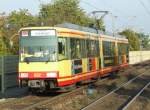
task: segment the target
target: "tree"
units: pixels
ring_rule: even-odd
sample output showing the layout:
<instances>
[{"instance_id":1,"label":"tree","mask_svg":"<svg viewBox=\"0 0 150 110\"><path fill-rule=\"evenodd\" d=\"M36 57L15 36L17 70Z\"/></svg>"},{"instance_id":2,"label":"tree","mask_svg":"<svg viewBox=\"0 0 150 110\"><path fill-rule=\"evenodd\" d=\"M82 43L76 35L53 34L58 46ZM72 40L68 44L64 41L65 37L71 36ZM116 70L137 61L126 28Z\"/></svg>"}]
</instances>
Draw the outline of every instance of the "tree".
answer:
<instances>
[{"instance_id":1,"label":"tree","mask_svg":"<svg viewBox=\"0 0 150 110\"><path fill-rule=\"evenodd\" d=\"M7 22L8 20L8 25L11 29L11 27L18 29L20 29L22 27L30 26L34 25L34 17L29 13L27 9L21 9L18 11L12 11L8 17Z\"/></svg>"},{"instance_id":2,"label":"tree","mask_svg":"<svg viewBox=\"0 0 150 110\"><path fill-rule=\"evenodd\" d=\"M7 44L7 39L4 34L4 29L6 22L7 16L6 18L5 13L1 13L3 14L0 14L0 55L8 54L9 53L8 42Z\"/></svg>"},{"instance_id":3,"label":"tree","mask_svg":"<svg viewBox=\"0 0 150 110\"><path fill-rule=\"evenodd\" d=\"M140 50L140 44L139 39L137 33L129 29L127 29L123 31L119 34L126 36L127 40L128 38L129 43L129 47L130 51L136 51Z\"/></svg>"},{"instance_id":4,"label":"tree","mask_svg":"<svg viewBox=\"0 0 150 110\"><path fill-rule=\"evenodd\" d=\"M149 47L150 38L149 35L145 35L144 33L137 33L137 34L139 38L141 43L142 49L147 50Z\"/></svg>"},{"instance_id":5,"label":"tree","mask_svg":"<svg viewBox=\"0 0 150 110\"><path fill-rule=\"evenodd\" d=\"M3 41L8 52L15 54L17 54L19 49L18 42L18 37L20 37L15 35L17 34L19 29L23 27L34 26L45 25L49 26L53 26L57 24L60 24L64 22L68 22L76 24L83 26L89 26L89 24L94 24L94 19L89 17L80 7L79 2L79 0L52 0L52 2L48 4L42 4L40 10L39 15L37 16L33 16L29 13L27 9L21 9L18 11L13 11L7 16L5 20L0 20L0 36L2 36ZM100 21L100 28L98 29L105 30L105 25L104 27L103 21ZM10 44L10 40L13 40L13 48ZM15 36L16 37L12 39L13 36Z\"/></svg>"},{"instance_id":6,"label":"tree","mask_svg":"<svg viewBox=\"0 0 150 110\"><path fill-rule=\"evenodd\" d=\"M53 2L49 4L45 4L41 5L40 13L40 17L42 21L45 25L49 25L53 26L57 24L59 24L65 22L69 22L78 24L83 25L87 24L85 23L90 19L86 19L88 18L85 14L83 10L79 8L79 0L54 0Z\"/></svg>"},{"instance_id":7,"label":"tree","mask_svg":"<svg viewBox=\"0 0 150 110\"><path fill-rule=\"evenodd\" d=\"M84 26L90 26L88 25L94 23L94 19L93 19L86 15L87 14L83 11L84 10L80 8L79 4L79 0L52 0L54 1L48 4L42 4L41 7L39 15L40 21L45 25L53 26L57 24L60 24L64 22L68 22ZM100 28L101 30L105 30L103 28L105 28L102 21L100 21L100 24L102 28L103 29Z\"/></svg>"},{"instance_id":8,"label":"tree","mask_svg":"<svg viewBox=\"0 0 150 110\"><path fill-rule=\"evenodd\" d=\"M102 19L101 20L100 18L99 23L98 29L104 32L106 31L105 28L105 27L104 23Z\"/></svg>"},{"instance_id":9,"label":"tree","mask_svg":"<svg viewBox=\"0 0 150 110\"><path fill-rule=\"evenodd\" d=\"M18 46L19 48L18 43L19 45L18 41L18 37L20 37L16 35L18 32L20 28L30 26L34 26L36 23L36 19L37 21L36 17L32 16L28 11L27 9L21 9L18 11L12 11L7 17L5 21L5 23L1 28L1 32L3 36L3 40L6 47L9 52L13 54L17 54L19 49L18 50ZM13 48L10 44L10 40L12 39L13 40L13 45L14 43ZM16 38L11 39L13 38L12 37L15 36Z\"/></svg>"}]
</instances>

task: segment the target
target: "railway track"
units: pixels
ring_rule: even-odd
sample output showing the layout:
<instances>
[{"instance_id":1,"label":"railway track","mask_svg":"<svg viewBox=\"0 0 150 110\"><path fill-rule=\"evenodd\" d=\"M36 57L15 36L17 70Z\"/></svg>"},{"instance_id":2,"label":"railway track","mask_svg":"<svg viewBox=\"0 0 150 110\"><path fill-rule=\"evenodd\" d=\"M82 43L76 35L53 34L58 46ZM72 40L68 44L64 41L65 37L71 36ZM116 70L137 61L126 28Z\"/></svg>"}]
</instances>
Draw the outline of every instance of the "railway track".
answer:
<instances>
[{"instance_id":1,"label":"railway track","mask_svg":"<svg viewBox=\"0 0 150 110\"><path fill-rule=\"evenodd\" d=\"M134 97L126 104L124 105L126 106L122 107L122 110L127 110L132 103L138 98L136 97L139 97L143 91L147 88L148 88L149 85L150 87L150 82L146 84Z\"/></svg>"},{"instance_id":2,"label":"railway track","mask_svg":"<svg viewBox=\"0 0 150 110\"><path fill-rule=\"evenodd\" d=\"M130 103L125 107L124 108L128 110L144 110L142 109L146 110L150 110L150 103L149 105L150 101L150 86L148 83L145 87L145 89L144 87L142 91L141 89L141 92L130 102L132 103Z\"/></svg>"},{"instance_id":3,"label":"railway track","mask_svg":"<svg viewBox=\"0 0 150 110\"><path fill-rule=\"evenodd\" d=\"M68 110L66 109L71 110L68 106L69 106L73 103L80 99L88 100L87 86L83 86L73 91L68 93L60 94L56 96L52 97L54 96L29 96L14 100L11 102L4 103L0 104L0 106L1 110ZM101 93L103 90L102 86L104 85L116 83L117 86L133 79L139 75L141 75L141 73L145 71L143 68L143 66L147 66L144 68L148 68L149 67L149 63L144 63L146 64L139 65L135 65L134 68L130 69L131 68L125 70L127 71L123 72L123 74L118 74L122 77L128 77L127 80L124 80L124 78L122 82L118 81L121 80L120 77L116 78L102 80L95 83L95 90L96 88L99 92L97 93L101 96L99 97L105 97L103 96L109 95L107 94L117 88L114 86L113 88L109 89L109 91ZM77 105L80 107L78 109L84 108L82 107L92 102L85 101L84 103L85 104L81 106ZM131 74L128 73L132 71L135 71ZM76 110L75 106L73 110ZM66 106L67 104L67 108L65 108Z\"/></svg>"},{"instance_id":4,"label":"railway track","mask_svg":"<svg viewBox=\"0 0 150 110\"><path fill-rule=\"evenodd\" d=\"M47 100L43 102L38 103L32 106L27 107L22 110L65 110L70 108L67 107L66 109L65 107L75 101L75 100L82 99L86 100L87 94L87 89L88 87L87 86L85 87L80 88L75 91L73 91L70 93L64 94L61 96L59 96L49 100ZM113 79L109 80L110 79L106 79L101 81L100 81L95 84L96 89L99 89L99 86L104 84L105 82L105 84L108 83L108 80L112 83L117 80L115 79ZM137 75L141 74L140 75L142 74L136 70L135 70L137 73ZM132 77L129 77L131 78L128 78L129 81ZM105 93L106 94L102 94L102 96L107 94ZM125 74L124 74L125 76L127 75ZM124 83L123 81L122 83ZM64 101L65 99L65 103ZM142 66L141 67L142 69Z\"/></svg>"},{"instance_id":5,"label":"railway track","mask_svg":"<svg viewBox=\"0 0 150 110\"><path fill-rule=\"evenodd\" d=\"M46 106L51 107L53 105L57 104L59 102L65 102L63 101L65 100L63 99L67 99L67 100L66 100L64 101L71 100L72 100L73 97L81 95L79 96L81 96L85 94L85 91L87 87L87 85L85 85L81 87L76 89L76 90L70 92L57 95L52 97L53 96L47 97L49 96L28 96L18 99L14 99L10 101L6 102L0 104L0 108L1 108L0 110L42 110L40 109L44 110L43 109L45 110L45 107L48 107ZM104 79L97 82L98 83L99 83L106 80L107 79Z\"/></svg>"},{"instance_id":6,"label":"railway track","mask_svg":"<svg viewBox=\"0 0 150 110\"><path fill-rule=\"evenodd\" d=\"M30 95L20 98L9 100L8 102L0 103L0 110L22 110L20 109L27 107L25 106L30 106L39 102L46 100L50 98L52 98L52 96L43 96L45 95L37 96L33 95Z\"/></svg>"},{"instance_id":7,"label":"railway track","mask_svg":"<svg viewBox=\"0 0 150 110\"><path fill-rule=\"evenodd\" d=\"M126 110L131 103L139 96L144 89L150 85L150 76L149 71L146 72L137 76L130 80L126 83L123 84L106 95L93 102L87 106L82 109L83 110L99 110L100 108L106 110Z\"/></svg>"}]
</instances>

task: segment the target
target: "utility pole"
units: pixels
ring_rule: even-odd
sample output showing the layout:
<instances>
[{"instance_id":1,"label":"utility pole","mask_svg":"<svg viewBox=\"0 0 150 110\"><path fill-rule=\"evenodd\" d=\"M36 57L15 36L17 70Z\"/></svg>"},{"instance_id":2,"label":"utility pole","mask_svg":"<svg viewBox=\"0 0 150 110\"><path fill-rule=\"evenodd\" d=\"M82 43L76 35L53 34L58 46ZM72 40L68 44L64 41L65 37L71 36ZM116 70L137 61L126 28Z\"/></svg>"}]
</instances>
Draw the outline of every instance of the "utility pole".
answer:
<instances>
[{"instance_id":1,"label":"utility pole","mask_svg":"<svg viewBox=\"0 0 150 110\"><path fill-rule=\"evenodd\" d=\"M113 35L114 37L116 33L115 30L116 32L115 27L115 19L119 16L115 16L111 14L113 13L109 14L111 15L112 21L112 29Z\"/></svg>"}]
</instances>

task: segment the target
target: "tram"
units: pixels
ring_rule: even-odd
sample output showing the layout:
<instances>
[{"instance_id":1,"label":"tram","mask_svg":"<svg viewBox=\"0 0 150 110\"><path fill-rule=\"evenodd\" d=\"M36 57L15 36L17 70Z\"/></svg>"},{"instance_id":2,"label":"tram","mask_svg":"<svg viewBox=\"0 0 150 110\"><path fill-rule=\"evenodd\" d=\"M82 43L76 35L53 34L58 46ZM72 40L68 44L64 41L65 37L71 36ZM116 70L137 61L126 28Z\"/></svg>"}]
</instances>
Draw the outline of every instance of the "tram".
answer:
<instances>
[{"instance_id":1,"label":"tram","mask_svg":"<svg viewBox=\"0 0 150 110\"><path fill-rule=\"evenodd\" d=\"M20 37L19 38L19 45L20 49L19 56L19 82L20 86L27 86L31 89L36 90L48 91L57 88L68 87L72 85L76 85L77 83L81 83L84 81L105 76L119 70L124 67L128 66L129 57L128 40L124 37L119 35L113 36L110 34L106 34L92 28L83 27L73 24L66 23L53 27L31 27L21 28L19 32Z\"/></svg>"}]
</instances>

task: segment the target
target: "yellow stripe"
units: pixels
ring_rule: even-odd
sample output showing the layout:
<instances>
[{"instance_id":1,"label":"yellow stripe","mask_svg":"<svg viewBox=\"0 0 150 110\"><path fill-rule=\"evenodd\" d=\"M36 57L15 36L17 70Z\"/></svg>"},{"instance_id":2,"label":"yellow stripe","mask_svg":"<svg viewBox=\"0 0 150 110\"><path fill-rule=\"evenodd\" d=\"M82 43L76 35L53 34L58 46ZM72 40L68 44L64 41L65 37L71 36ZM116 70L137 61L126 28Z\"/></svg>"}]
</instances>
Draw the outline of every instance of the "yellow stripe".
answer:
<instances>
[{"instance_id":1,"label":"yellow stripe","mask_svg":"<svg viewBox=\"0 0 150 110\"><path fill-rule=\"evenodd\" d=\"M57 33L57 36L66 37L73 37L77 38L88 39L97 40L99 36L102 40L103 40L115 42L116 41L123 43L123 42L128 43L128 40L123 38L115 39L114 37L106 35L100 35L93 33L86 32L70 29L66 28L54 27L27 27L25 28L21 28L19 31L19 32L23 30L39 29L56 29ZM79 33L77 34L67 34L68 31L68 33L70 32ZM60 32L67 32L63 34L61 33L60 35ZM80 34L82 35L79 35Z\"/></svg>"}]
</instances>

